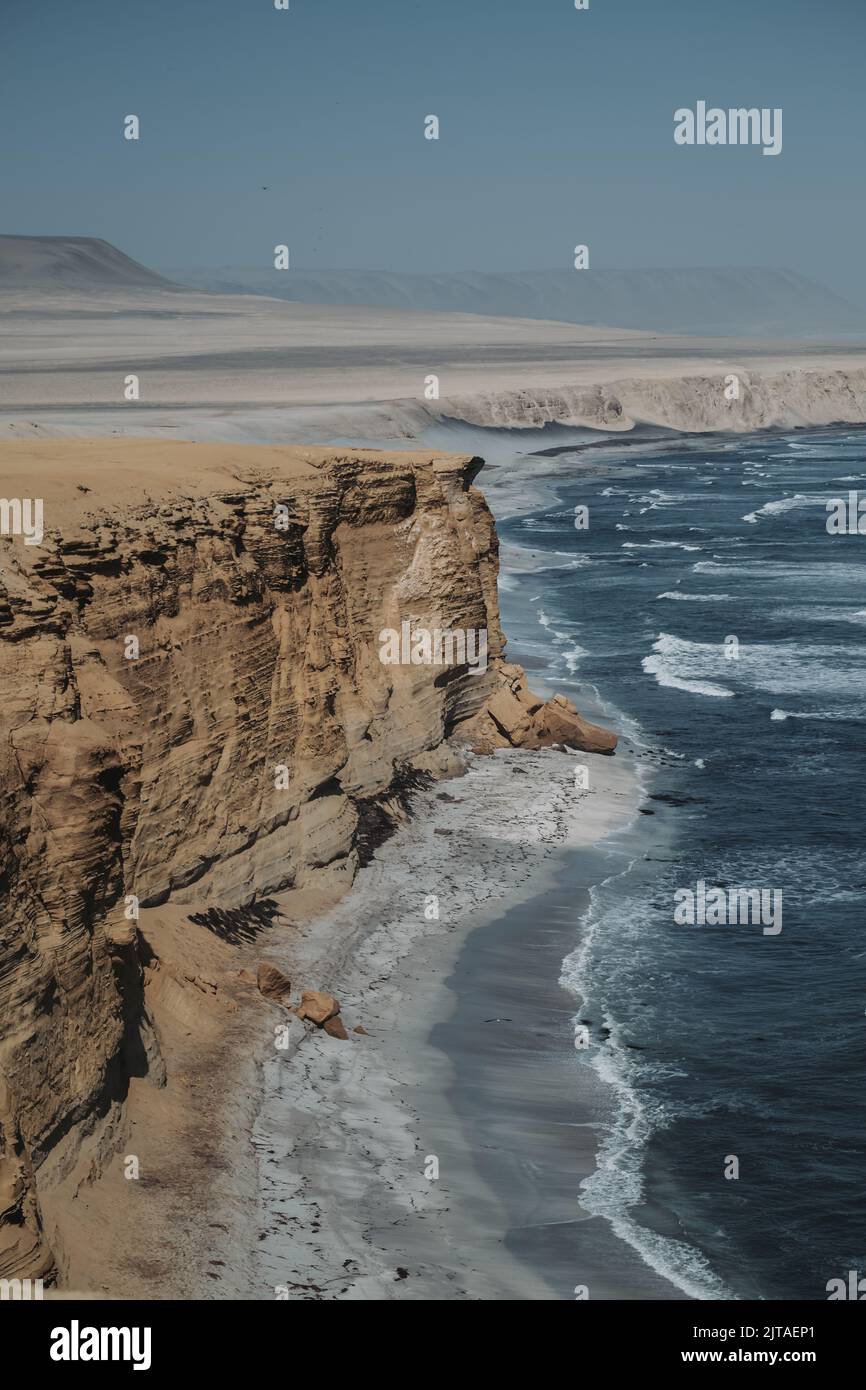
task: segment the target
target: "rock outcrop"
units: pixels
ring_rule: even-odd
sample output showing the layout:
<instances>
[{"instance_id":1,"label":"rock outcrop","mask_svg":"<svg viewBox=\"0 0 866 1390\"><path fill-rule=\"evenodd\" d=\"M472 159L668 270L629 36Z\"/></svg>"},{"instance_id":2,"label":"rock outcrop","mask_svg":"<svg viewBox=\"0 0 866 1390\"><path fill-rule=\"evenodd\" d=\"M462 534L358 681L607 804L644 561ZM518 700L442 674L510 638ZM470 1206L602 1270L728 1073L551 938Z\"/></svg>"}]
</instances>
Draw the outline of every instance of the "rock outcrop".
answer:
<instances>
[{"instance_id":1,"label":"rock outcrop","mask_svg":"<svg viewBox=\"0 0 866 1390\"><path fill-rule=\"evenodd\" d=\"M291 993L291 981L275 966L266 962L261 962L258 967L256 979L257 986L261 994L272 1001L280 1004L287 1003Z\"/></svg>"},{"instance_id":2,"label":"rock outcrop","mask_svg":"<svg viewBox=\"0 0 866 1390\"><path fill-rule=\"evenodd\" d=\"M529 690L522 667L502 662L499 669L504 682L487 700L479 712L461 728L461 736L469 740L474 751L486 754L500 747L517 747L534 748L556 746L576 751L586 751L609 754L615 750L618 737L609 731L584 719L570 700L558 693L546 702Z\"/></svg>"},{"instance_id":3,"label":"rock outcrop","mask_svg":"<svg viewBox=\"0 0 866 1390\"><path fill-rule=\"evenodd\" d=\"M505 663L497 602L497 540L490 511L472 483L481 461L449 454L100 442L3 445L0 449L0 493L5 498L39 497L44 505L44 537L32 546L17 534L0 537L0 783L0 1277L51 1276L55 1253L43 1227L41 1197L76 1172L87 1183L117 1145L117 1125L132 1077L164 1083L165 1073L149 1001L181 988L139 928L139 909L178 905L232 948L240 910L290 888L341 891L404 804L414 780L456 768L455 744L608 747L613 737L582 722L568 701L536 702L516 668ZM417 627L486 630L488 667L382 664L378 634L407 620ZM258 986L273 998L284 986L270 974Z\"/></svg>"}]
</instances>

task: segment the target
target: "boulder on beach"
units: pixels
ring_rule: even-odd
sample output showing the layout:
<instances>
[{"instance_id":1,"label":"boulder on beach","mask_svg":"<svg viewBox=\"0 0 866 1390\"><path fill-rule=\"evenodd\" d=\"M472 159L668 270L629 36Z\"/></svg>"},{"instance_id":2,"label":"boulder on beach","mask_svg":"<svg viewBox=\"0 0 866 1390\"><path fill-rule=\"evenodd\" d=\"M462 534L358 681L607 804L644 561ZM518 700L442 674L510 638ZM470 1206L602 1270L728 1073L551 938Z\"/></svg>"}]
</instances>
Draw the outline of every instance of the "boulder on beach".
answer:
<instances>
[{"instance_id":1,"label":"boulder on beach","mask_svg":"<svg viewBox=\"0 0 866 1390\"><path fill-rule=\"evenodd\" d=\"M299 1019L307 1019L322 1027L327 1021L335 1017L340 1011L339 1000L327 993L314 990L304 990L300 1002L295 1011Z\"/></svg>"}]
</instances>

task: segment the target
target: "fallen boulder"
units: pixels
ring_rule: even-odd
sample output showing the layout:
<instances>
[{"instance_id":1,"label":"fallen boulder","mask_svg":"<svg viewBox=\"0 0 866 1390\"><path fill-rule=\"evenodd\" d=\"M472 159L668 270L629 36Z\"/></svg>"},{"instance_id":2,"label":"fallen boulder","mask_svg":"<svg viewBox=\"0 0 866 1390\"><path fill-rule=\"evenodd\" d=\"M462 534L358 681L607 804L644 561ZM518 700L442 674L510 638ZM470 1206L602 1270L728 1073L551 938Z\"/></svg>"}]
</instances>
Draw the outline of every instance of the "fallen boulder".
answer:
<instances>
[{"instance_id":1,"label":"fallen boulder","mask_svg":"<svg viewBox=\"0 0 866 1390\"><path fill-rule=\"evenodd\" d=\"M617 736L608 730L585 719L567 697L557 694L541 707L533 719L531 728L522 746L532 748L560 745L581 751L601 753L612 753L616 748Z\"/></svg>"},{"instance_id":2,"label":"fallen boulder","mask_svg":"<svg viewBox=\"0 0 866 1390\"><path fill-rule=\"evenodd\" d=\"M324 992L313 990L304 990L300 1003L295 1010L299 1019L307 1019L321 1027L340 1012L340 1002L334 997Z\"/></svg>"},{"instance_id":3,"label":"fallen boulder","mask_svg":"<svg viewBox=\"0 0 866 1390\"><path fill-rule=\"evenodd\" d=\"M495 692L486 703L486 712L489 717L512 746L520 746L528 735L532 726L532 716L527 707L507 685Z\"/></svg>"},{"instance_id":4,"label":"fallen boulder","mask_svg":"<svg viewBox=\"0 0 866 1390\"><path fill-rule=\"evenodd\" d=\"M532 749L559 746L578 751L612 754L617 744L617 735L585 719L566 696L558 694L546 701L529 691L522 667L503 662L499 669L503 682L473 717L459 726L458 735L469 742L475 752L486 753L508 746Z\"/></svg>"}]
</instances>

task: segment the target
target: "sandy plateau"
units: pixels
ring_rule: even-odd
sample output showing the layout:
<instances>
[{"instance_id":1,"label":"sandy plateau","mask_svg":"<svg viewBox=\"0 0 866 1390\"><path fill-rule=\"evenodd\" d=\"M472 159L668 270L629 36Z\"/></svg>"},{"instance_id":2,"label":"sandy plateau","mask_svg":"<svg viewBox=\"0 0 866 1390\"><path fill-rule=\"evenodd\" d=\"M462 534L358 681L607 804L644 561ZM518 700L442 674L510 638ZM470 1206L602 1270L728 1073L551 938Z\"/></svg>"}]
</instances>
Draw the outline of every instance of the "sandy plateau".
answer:
<instances>
[{"instance_id":1,"label":"sandy plateau","mask_svg":"<svg viewBox=\"0 0 866 1390\"><path fill-rule=\"evenodd\" d=\"M229 296L156 288L20 291L0 287L0 429L6 437L44 433L88 437L109 434L273 443L351 438L414 440L441 418L465 419L472 424L529 429L551 422L621 431L640 421L681 430L751 430L765 427L864 421L866 349L842 342L822 344L688 337L506 317L292 303L253 295ZM135 376L138 399L125 396ZM737 377L736 396L727 378Z\"/></svg>"}]
</instances>

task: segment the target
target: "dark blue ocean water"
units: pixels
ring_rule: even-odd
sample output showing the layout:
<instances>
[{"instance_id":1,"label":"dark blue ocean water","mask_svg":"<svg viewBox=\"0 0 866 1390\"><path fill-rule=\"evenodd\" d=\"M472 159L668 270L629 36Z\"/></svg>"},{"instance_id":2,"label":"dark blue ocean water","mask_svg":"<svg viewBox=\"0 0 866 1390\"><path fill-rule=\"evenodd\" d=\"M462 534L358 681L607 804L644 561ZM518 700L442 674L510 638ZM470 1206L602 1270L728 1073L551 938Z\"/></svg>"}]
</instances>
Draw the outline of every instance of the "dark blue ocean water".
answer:
<instances>
[{"instance_id":1,"label":"dark blue ocean water","mask_svg":"<svg viewBox=\"0 0 866 1390\"><path fill-rule=\"evenodd\" d=\"M555 503L499 525L502 538L545 553L550 567L518 578L520 611L534 617L536 662L579 703L596 693L638 751L647 779L632 849L598 888L563 974L592 1024L592 1047L575 1055L575 1066L593 1066L609 1082L617 1104L596 1172L581 1199L691 1293L749 1298L826 1298L826 1281L866 1267L866 535L828 536L826 501L866 487L866 432L825 432L671 440L575 452ZM760 925L680 926L674 922L674 891L707 886L766 888L782 893L782 932L765 936ZM589 507L589 530L574 529L577 505ZM512 578L502 612L518 606Z\"/></svg>"}]
</instances>

